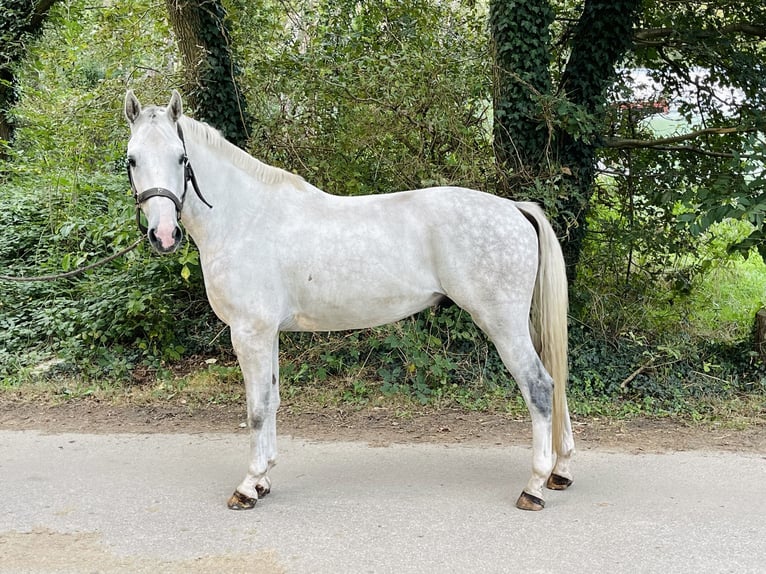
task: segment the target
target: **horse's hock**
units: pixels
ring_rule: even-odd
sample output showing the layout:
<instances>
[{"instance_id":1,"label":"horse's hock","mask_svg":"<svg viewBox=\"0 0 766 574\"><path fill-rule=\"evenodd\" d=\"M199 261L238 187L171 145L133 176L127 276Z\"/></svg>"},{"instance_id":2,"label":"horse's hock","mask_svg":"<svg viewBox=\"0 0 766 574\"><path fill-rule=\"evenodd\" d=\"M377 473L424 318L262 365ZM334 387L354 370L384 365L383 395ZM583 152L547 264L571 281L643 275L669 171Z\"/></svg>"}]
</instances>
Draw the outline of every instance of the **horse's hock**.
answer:
<instances>
[{"instance_id":1,"label":"horse's hock","mask_svg":"<svg viewBox=\"0 0 766 574\"><path fill-rule=\"evenodd\" d=\"M755 336L755 349L758 353L762 361L766 364L766 308L762 308L756 313L754 326Z\"/></svg>"}]
</instances>

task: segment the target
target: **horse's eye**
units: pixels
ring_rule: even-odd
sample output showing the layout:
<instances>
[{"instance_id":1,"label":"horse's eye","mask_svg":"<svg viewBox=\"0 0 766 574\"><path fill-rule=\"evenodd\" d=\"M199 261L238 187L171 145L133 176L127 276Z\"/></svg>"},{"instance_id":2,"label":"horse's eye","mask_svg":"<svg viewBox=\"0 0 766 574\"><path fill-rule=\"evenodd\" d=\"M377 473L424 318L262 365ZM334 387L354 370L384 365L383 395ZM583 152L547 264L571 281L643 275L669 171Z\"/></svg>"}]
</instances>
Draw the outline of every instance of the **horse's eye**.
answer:
<instances>
[{"instance_id":1,"label":"horse's eye","mask_svg":"<svg viewBox=\"0 0 766 574\"><path fill-rule=\"evenodd\" d=\"M132 168L133 168L137 165L136 164L135 158L131 157L128 157L127 160L128 165Z\"/></svg>"},{"instance_id":2,"label":"horse's eye","mask_svg":"<svg viewBox=\"0 0 766 574\"><path fill-rule=\"evenodd\" d=\"M182 155L179 159L179 165L185 164L184 163L188 160L187 159L186 155Z\"/></svg>"}]
</instances>

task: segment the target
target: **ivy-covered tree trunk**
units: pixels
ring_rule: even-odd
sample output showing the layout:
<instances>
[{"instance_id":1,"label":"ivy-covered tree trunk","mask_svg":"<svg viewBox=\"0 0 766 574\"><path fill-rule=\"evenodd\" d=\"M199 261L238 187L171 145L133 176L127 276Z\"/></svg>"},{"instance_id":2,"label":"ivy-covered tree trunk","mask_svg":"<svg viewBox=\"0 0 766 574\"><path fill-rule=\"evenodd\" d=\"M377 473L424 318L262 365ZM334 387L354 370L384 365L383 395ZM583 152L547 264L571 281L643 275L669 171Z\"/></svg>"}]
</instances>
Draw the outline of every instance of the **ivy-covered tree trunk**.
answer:
<instances>
[{"instance_id":1,"label":"ivy-covered tree trunk","mask_svg":"<svg viewBox=\"0 0 766 574\"><path fill-rule=\"evenodd\" d=\"M249 123L244 100L238 85L238 70L232 58L231 44L227 28L227 13L220 0L166 0L170 21L175 32L185 67L185 85L183 89L186 101L195 111L196 118L209 123L219 129L228 140L242 148L246 145L248 137L247 127Z\"/></svg>"},{"instance_id":2,"label":"ivy-covered tree trunk","mask_svg":"<svg viewBox=\"0 0 766 574\"><path fill-rule=\"evenodd\" d=\"M586 0L583 12L574 31L571 43L571 53L559 87L559 92L566 95L567 99L598 120L602 118L605 110L606 92L616 79L616 67L632 45L633 31L642 4L641 0ZM559 164L564 167L564 180L558 218L558 229L566 226L567 232L563 247L570 283L574 280L587 228L587 216L594 183L598 141L588 140L563 131L557 138L556 156Z\"/></svg>"},{"instance_id":3,"label":"ivy-covered tree trunk","mask_svg":"<svg viewBox=\"0 0 766 574\"><path fill-rule=\"evenodd\" d=\"M551 54L549 27L553 21L554 15L548 0L496 0L490 3L490 24L495 59L494 76L494 137L495 155L502 172L507 176L506 185L499 186L501 193L506 186L513 197L524 197L524 189L546 163L546 156L549 146L549 134L535 97L551 92L551 80L549 70Z\"/></svg>"},{"instance_id":4,"label":"ivy-covered tree trunk","mask_svg":"<svg viewBox=\"0 0 766 574\"><path fill-rule=\"evenodd\" d=\"M633 28L642 0L586 0L582 14L569 40L570 57L557 89L552 86L549 64L552 48L549 28L554 18L549 0L493 0L490 5L490 27L495 48L496 68L494 139L496 158L501 170L506 171L512 196L541 201L555 212L554 226L562 240L569 282L574 280L587 225L586 220L594 180L597 142L563 130L561 126L568 125L547 105L564 96L569 102L560 109L576 110L584 116L600 117L604 109L607 88L615 80L615 67L631 45ZM557 182L556 198L533 197L535 182Z\"/></svg>"},{"instance_id":5,"label":"ivy-covered tree trunk","mask_svg":"<svg viewBox=\"0 0 766 574\"><path fill-rule=\"evenodd\" d=\"M0 141L9 142L13 135L13 125L8 115L11 108L17 101L16 84L13 67L25 55L25 41L41 31L50 9L57 0L41 0L34 2L27 0L0 0L0 64Z\"/></svg>"}]
</instances>

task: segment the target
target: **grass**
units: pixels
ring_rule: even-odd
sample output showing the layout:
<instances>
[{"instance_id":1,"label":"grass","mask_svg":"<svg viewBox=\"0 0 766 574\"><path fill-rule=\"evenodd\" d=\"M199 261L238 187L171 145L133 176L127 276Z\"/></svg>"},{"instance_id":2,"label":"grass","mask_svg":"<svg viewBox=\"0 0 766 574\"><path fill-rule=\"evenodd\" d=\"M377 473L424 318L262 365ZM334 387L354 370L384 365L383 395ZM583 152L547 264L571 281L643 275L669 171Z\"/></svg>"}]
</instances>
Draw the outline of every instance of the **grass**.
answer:
<instances>
[{"instance_id":1,"label":"grass","mask_svg":"<svg viewBox=\"0 0 766 574\"><path fill-rule=\"evenodd\" d=\"M703 337L710 337L727 342L741 339L747 336L752 328L755 314L758 310L766 305L766 263L755 253L746 259L740 259L716 266L706 273L692 293L689 301L691 329Z\"/></svg>"},{"instance_id":2,"label":"grass","mask_svg":"<svg viewBox=\"0 0 766 574\"><path fill-rule=\"evenodd\" d=\"M602 418L620 420L646 417L677 420L695 424L712 425L741 430L750 426L766 425L766 396L760 393L741 394L724 398L713 396L671 401L660 401L651 397L645 397L641 399L585 398L574 393L569 399L570 412L574 416L588 418Z\"/></svg>"}]
</instances>

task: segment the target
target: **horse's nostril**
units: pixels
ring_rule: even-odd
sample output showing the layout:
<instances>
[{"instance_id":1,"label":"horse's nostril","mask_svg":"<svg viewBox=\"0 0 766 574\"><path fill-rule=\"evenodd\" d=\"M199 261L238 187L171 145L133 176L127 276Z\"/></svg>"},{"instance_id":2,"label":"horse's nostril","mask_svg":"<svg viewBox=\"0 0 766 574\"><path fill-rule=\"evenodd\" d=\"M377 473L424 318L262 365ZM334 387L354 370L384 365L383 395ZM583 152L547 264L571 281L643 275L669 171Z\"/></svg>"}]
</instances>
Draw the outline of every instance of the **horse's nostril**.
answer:
<instances>
[{"instance_id":1,"label":"horse's nostril","mask_svg":"<svg viewBox=\"0 0 766 574\"><path fill-rule=\"evenodd\" d=\"M183 232L181 228L180 227L176 227L174 231L174 240L178 243L180 243L183 239Z\"/></svg>"}]
</instances>

